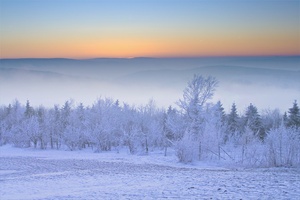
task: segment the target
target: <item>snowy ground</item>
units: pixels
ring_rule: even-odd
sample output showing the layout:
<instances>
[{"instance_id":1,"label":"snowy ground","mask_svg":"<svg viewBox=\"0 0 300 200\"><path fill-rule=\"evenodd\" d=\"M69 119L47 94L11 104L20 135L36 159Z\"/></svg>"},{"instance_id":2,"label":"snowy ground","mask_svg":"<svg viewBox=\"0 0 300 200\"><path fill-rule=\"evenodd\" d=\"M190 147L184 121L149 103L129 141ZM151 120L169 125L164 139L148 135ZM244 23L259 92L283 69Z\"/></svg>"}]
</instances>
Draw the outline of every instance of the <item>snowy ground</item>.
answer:
<instances>
[{"instance_id":1,"label":"snowy ground","mask_svg":"<svg viewBox=\"0 0 300 200\"><path fill-rule=\"evenodd\" d=\"M30 149L19 149L4 145L0 150L0 199L6 200L13 199L133 199L300 199L300 169L279 168L275 169L244 169L222 168L216 165L199 163L192 165L184 165L177 162L175 156L164 157L161 153L152 153L148 156L130 156L125 151L118 154L114 152L97 154L90 151L78 151L74 152L49 150L45 151Z\"/></svg>"}]
</instances>

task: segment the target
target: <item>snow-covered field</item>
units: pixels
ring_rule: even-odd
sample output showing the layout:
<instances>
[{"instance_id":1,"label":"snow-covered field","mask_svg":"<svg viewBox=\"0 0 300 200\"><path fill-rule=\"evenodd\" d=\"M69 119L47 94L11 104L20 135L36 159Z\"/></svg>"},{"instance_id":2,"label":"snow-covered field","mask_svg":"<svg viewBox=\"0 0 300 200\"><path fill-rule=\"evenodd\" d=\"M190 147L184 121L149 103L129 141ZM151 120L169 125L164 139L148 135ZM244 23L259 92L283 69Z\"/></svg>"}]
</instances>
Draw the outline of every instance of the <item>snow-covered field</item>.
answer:
<instances>
[{"instance_id":1,"label":"snow-covered field","mask_svg":"<svg viewBox=\"0 0 300 200\"><path fill-rule=\"evenodd\" d=\"M21 149L3 145L0 149L0 199L6 200L13 199L133 199L300 199L300 169L285 168L257 169L228 168L206 163L196 163L192 165L185 165L178 163L174 155L164 156L160 153L151 153L147 156L135 155L130 155L124 150L119 153L114 152L104 153L94 153L90 150L72 152L68 151Z\"/></svg>"}]
</instances>

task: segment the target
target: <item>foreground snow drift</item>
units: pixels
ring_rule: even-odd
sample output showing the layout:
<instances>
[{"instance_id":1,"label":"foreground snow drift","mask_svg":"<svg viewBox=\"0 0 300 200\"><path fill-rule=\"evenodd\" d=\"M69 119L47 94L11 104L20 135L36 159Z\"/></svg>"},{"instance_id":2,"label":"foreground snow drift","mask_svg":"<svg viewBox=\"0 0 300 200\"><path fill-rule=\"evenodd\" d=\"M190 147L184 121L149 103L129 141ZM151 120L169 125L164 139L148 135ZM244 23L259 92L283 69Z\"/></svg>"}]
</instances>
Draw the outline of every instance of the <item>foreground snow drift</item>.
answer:
<instances>
[{"instance_id":1,"label":"foreground snow drift","mask_svg":"<svg viewBox=\"0 0 300 200\"><path fill-rule=\"evenodd\" d=\"M203 165L195 166L184 166L176 162L172 156L165 158L160 155L127 157L125 153L109 153L97 154L86 152L44 151L37 151L30 149L18 149L7 147L0 147L0 199L123 199L162 199L166 198L175 199L277 199L300 199L300 169L288 169L284 168L276 169L228 169L212 166ZM166 163L172 161L172 165L165 164L162 159L169 159Z\"/></svg>"}]
</instances>

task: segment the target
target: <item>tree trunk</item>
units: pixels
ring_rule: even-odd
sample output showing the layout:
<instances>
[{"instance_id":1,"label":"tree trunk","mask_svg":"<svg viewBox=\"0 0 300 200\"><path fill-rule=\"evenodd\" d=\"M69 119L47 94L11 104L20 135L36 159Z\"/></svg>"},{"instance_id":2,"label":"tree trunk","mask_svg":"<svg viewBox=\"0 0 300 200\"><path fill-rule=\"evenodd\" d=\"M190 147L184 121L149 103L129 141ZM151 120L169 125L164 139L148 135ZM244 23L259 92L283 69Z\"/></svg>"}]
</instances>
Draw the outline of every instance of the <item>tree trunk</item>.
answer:
<instances>
[{"instance_id":1,"label":"tree trunk","mask_svg":"<svg viewBox=\"0 0 300 200\"><path fill-rule=\"evenodd\" d=\"M164 151L164 156L167 156L167 146L166 144Z\"/></svg>"},{"instance_id":2,"label":"tree trunk","mask_svg":"<svg viewBox=\"0 0 300 200\"><path fill-rule=\"evenodd\" d=\"M220 148L220 144L218 144L218 159L220 160L221 156L220 153L221 155Z\"/></svg>"},{"instance_id":3,"label":"tree trunk","mask_svg":"<svg viewBox=\"0 0 300 200\"><path fill-rule=\"evenodd\" d=\"M198 150L198 159L201 160L202 156L202 145L200 140Z\"/></svg>"},{"instance_id":4,"label":"tree trunk","mask_svg":"<svg viewBox=\"0 0 300 200\"><path fill-rule=\"evenodd\" d=\"M50 144L52 150L54 147L53 140L52 133L50 133Z\"/></svg>"},{"instance_id":5,"label":"tree trunk","mask_svg":"<svg viewBox=\"0 0 300 200\"><path fill-rule=\"evenodd\" d=\"M148 141L146 136L145 145L146 150L145 148L146 151L146 154L148 154Z\"/></svg>"}]
</instances>

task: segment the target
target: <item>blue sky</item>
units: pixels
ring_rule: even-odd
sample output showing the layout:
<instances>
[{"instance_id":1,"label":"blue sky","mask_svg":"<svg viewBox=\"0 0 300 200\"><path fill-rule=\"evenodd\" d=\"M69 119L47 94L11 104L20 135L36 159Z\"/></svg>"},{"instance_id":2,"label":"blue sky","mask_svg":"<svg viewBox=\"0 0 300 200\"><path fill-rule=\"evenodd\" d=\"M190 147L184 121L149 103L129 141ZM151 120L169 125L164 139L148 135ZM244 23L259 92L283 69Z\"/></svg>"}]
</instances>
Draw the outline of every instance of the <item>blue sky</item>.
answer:
<instances>
[{"instance_id":1,"label":"blue sky","mask_svg":"<svg viewBox=\"0 0 300 200\"><path fill-rule=\"evenodd\" d=\"M264 55L291 55L300 54L300 41L299 37L300 31L300 10L299 1L281 0L201 0L148 0L138 1L128 0L90 1L76 0L72 1L60 0L49 1L45 0L1 0L0 29L0 58L11 57L69 57L73 58L84 57L121 57L154 56L160 57L171 56Z\"/></svg>"}]
</instances>

